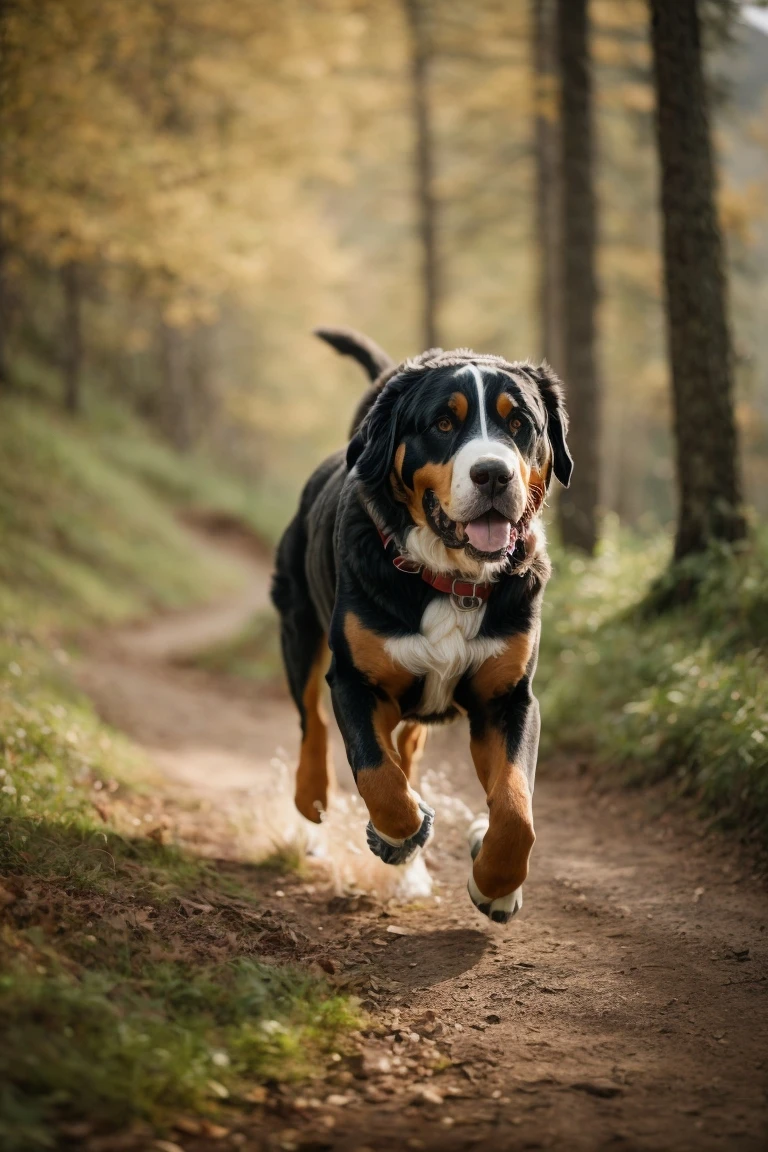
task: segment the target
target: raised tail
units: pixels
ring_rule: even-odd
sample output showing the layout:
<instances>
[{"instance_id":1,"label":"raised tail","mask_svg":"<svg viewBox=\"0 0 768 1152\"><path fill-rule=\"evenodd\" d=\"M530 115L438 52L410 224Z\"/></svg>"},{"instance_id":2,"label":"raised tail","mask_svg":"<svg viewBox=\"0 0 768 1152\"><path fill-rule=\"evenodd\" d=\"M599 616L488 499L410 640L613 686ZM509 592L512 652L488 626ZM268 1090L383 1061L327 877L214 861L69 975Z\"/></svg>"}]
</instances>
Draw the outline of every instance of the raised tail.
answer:
<instances>
[{"instance_id":1,"label":"raised tail","mask_svg":"<svg viewBox=\"0 0 768 1152\"><path fill-rule=\"evenodd\" d=\"M355 330L341 327L336 328L318 327L313 333L333 347L341 355L349 356L357 360L368 374L370 381L374 382L386 371L395 367L395 362L372 340Z\"/></svg>"}]
</instances>

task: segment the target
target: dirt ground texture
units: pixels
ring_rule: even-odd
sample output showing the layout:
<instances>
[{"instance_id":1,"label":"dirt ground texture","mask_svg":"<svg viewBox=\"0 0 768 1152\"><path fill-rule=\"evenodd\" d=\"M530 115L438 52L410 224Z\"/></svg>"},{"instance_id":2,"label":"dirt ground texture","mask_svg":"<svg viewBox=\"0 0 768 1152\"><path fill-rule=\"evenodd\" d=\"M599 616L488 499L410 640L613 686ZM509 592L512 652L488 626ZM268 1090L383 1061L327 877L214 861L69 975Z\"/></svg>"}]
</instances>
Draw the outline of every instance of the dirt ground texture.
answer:
<instances>
[{"instance_id":1,"label":"dirt ground texture","mask_svg":"<svg viewBox=\"0 0 768 1152\"><path fill-rule=\"evenodd\" d=\"M422 767L437 802L436 835L425 856L433 893L397 902L391 884L360 853L364 816L349 797L353 784L337 739L335 754L344 819L324 847L310 839L310 875L262 876L264 925L290 943L293 952L362 998L371 1024L324 1074L306 1085L271 1085L254 1093L255 1106L214 1139L190 1125L164 1147L347 1150L408 1148L749 1150L768 1147L768 902L764 881L738 846L679 810L671 814L646 794L605 791L579 764L539 765L534 805L537 840L522 912L505 929L489 924L474 910L465 889L470 863L464 836L470 813L482 811L484 800L469 759L467 733L458 725L432 733ZM241 551L235 558L249 579L240 599L94 640L79 675L103 716L146 748L167 782L166 802L177 808L173 831L187 846L231 863L263 843L302 833L301 820L290 811L290 766L298 744L298 721L287 695L278 687L249 687L184 666L179 658L233 633L268 600L269 559Z\"/></svg>"}]
</instances>

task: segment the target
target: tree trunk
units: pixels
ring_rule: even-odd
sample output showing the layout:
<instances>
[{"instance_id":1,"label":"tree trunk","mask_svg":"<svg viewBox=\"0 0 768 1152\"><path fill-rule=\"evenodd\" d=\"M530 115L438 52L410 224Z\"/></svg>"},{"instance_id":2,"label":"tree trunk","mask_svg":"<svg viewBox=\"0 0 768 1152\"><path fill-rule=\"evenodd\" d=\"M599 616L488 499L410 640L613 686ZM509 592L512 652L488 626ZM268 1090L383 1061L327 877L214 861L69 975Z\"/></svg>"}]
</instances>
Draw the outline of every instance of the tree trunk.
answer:
<instances>
[{"instance_id":1,"label":"tree trunk","mask_svg":"<svg viewBox=\"0 0 768 1152\"><path fill-rule=\"evenodd\" d=\"M428 85L428 52L423 5L425 0L403 0L411 34L411 90L412 108L415 131L415 171L419 238L421 250L423 303L422 338L426 349L437 346L437 316L439 304L439 272L437 250L436 223L437 208L434 186L433 142L430 115Z\"/></svg>"},{"instance_id":2,"label":"tree trunk","mask_svg":"<svg viewBox=\"0 0 768 1152\"><path fill-rule=\"evenodd\" d=\"M7 247L5 237L5 221L2 201L0 201L0 391L4 391L9 382L8 359L9 309L6 280L6 267ZM0 0L0 98L7 98L7 64L8 48L6 40L7 23L6 23L8 6L6 0Z\"/></svg>"},{"instance_id":3,"label":"tree trunk","mask_svg":"<svg viewBox=\"0 0 768 1152\"><path fill-rule=\"evenodd\" d=\"M560 210L559 133L557 98L556 0L531 0L531 20L533 43L535 98L535 203L538 269L537 298L540 355L546 358L560 372L563 358L562 337L560 271Z\"/></svg>"},{"instance_id":4,"label":"tree trunk","mask_svg":"<svg viewBox=\"0 0 768 1152\"><path fill-rule=\"evenodd\" d=\"M181 452L187 451L192 443L188 405L187 369L184 345L184 337L179 329L169 324L163 319L160 326L162 372L164 391L161 407L163 422L167 436L176 449Z\"/></svg>"},{"instance_id":5,"label":"tree trunk","mask_svg":"<svg viewBox=\"0 0 768 1152\"><path fill-rule=\"evenodd\" d=\"M64 306L62 341L62 362L64 378L64 406L67 412L74 416L81 412L82 341L81 320L81 270L75 261L70 261L62 267L61 271Z\"/></svg>"},{"instance_id":6,"label":"tree trunk","mask_svg":"<svg viewBox=\"0 0 768 1152\"><path fill-rule=\"evenodd\" d=\"M5 275L5 265L6 251L2 231L0 231L0 391L5 390L9 380L8 373L7 351L8 335L8 305ZM0 210L0 228L2 225L2 218Z\"/></svg>"},{"instance_id":7,"label":"tree trunk","mask_svg":"<svg viewBox=\"0 0 768 1152\"><path fill-rule=\"evenodd\" d=\"M660 162L668 346L671 366L679 505L675 552L677 559L704 550L712 539L738 540L746 533L740 509L741 494L734 413L731 353L726 310L726 291L722 244L715 203L715 177L702 56L699 17L696 0L650 0L658 146Z\"/></svg>"},{"instance_id":8,"label":"tree trunk","mask_svg":"<svg viewBox=\"0 0 768 1152\"><path fill-rule=\"evenodd\" d=\"M571 487L559 495L559 519L563 543L592 555L597 541L597 507L599 491L600 424L595 325L597 297L596 270L596 210L593 180L591 81L588 36L588 0L557 0L558 34L558 54L561 83L561 109L560 122L561 172L563 364L570 421L570 445L575 464Z\"/></svg>"}]
</instances>

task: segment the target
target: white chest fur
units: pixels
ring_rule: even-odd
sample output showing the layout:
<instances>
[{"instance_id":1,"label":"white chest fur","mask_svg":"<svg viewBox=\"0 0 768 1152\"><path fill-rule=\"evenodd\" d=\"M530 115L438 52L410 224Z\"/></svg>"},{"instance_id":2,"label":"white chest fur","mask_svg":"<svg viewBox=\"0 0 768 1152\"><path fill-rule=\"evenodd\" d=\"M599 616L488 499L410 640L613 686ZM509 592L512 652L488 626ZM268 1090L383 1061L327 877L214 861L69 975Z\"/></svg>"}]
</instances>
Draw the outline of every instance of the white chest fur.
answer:
<instances>
[{"instance_id":1,"label":"white chest fur","mask_svg":"<svg viewBox=\"0 0 768 1152\"><path fill-rule=\"evenodd\" d=\"M425 686L418 712L424 715L443 713L450 706L456 685L464 674L476 671L485 660L502 652L506 642L499 638L477 637L486 609L485 603L475 610L460 610L449 595L434 596L427 606L421 620L419 633L387 640L386 648L394 661L419 677L425 677Z\"/></svg>"}]
</instances>

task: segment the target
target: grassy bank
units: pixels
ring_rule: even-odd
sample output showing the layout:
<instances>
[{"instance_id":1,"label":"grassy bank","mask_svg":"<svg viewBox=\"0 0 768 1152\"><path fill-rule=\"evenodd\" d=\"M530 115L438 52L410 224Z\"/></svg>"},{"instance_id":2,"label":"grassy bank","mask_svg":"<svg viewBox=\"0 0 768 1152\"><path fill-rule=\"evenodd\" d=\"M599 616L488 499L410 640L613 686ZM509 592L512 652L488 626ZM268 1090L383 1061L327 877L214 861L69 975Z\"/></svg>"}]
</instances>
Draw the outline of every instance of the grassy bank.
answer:
<instances>
[{"instance_id":1,"label":"grassy bank","mask_svg":"<svg viewBox=\"0 0 768 1152\"><path fill-rule=\"evenodd\" d=\"M71 621L78 629L90 622L115 622L160 608L178 606L228 591L233 585L233 568L212 554L206 557L180 521L179 513L225 515L252 528L260 537L269 539L281 517L267 493L221 476L205 459L177 456L121 408L103 403L83 421L69 420L36 394L3 397L0 418L0 611L4 618L21 618L39 628L49 624L59 630Z\"/></svg>"},{"instance_id":2,"label":"grassy bank","mask_svg":"<svg viewBox=\"0 0 768 1152\"><path fill-rule=\"evenodd\" d=\"M200 544L178 519L185 510L243 516L261 528L258 495L212 473L200 460L181 460L116 408L79 422L68 421L39 398L22 395L0 399L0 1146L12 1150L50 1147L144 1124L148 1137L174 1123L221 1126L221 1109L250 1107L264 1078L302 1076L316 1069L354 1023L354 1013L307 964L287 929L260 901L261 872L242 866L215 866L168 844L170 804L139 750L102 723L72 682L73 646L82 630L225 594L242 580L240 570Z\"/></svg>"},{"instance_id":3,"label":"grassy bank","mask_svg":"<svg viewBox=\"0 0 768 1152\"><path fill-rule=\"evenodd\" d=\"M648 607L647 593L668 562L668 542L661 540L644 541L610 530L595 561L555 554L555 574L547 594L538 687L544 719L544 755L564 752L589 755L637 785L667 778L684 794L698 796L704 812L745 833L768 839L768 534L762 533L741 553L718 550L694 563L695 575L701 582L697 598L687 605L660 615Z\"/></svg>"}]
</instances>

